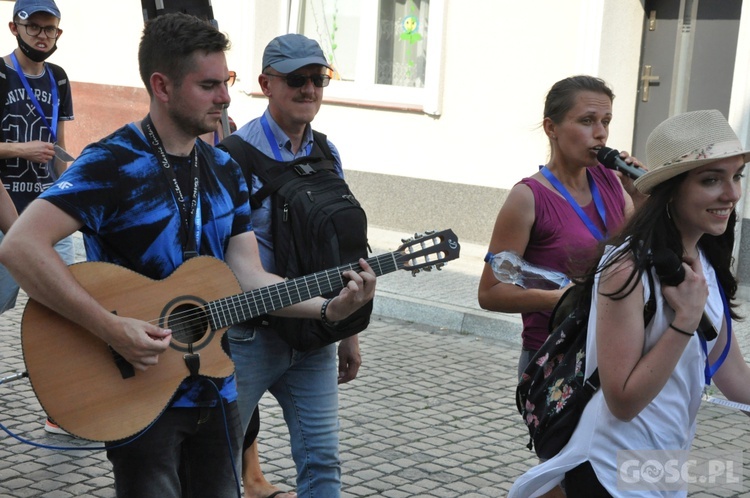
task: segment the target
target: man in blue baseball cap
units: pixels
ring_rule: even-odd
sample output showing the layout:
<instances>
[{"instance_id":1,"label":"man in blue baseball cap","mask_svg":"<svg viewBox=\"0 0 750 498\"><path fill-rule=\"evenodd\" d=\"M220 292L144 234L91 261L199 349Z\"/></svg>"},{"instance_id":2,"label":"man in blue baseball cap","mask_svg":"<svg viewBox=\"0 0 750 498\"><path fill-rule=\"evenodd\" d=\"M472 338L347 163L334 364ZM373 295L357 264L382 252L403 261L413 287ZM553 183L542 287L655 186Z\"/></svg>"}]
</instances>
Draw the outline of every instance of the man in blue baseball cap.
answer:
<instances>
[{"instance_id":1,"label":"man in blue baseball cap","mask_svg":"<svg viewBox=\"0 0 750 498\"><path fill-rule=\"evenodd\" d=\"M275 38L267 45L264 51L262 64L264 71L269 67L280 73L290 73L302 67L310 65L322 66L331 69L325 57L321 48L317 42L303 35L297 34L286 34Z\"/></svg>"},{"instance_id":2,"label":"man in blue baseball cap","mask_svg":"<svg viewBox=\"0 0 750 498\"><path fill-rule=\"evenodd\" d=\"M72 97L67 75L61 66L45 62L57 49L57 42L62 33L59 25L61 14L54 0L16 0L13 11L13 19L8 26L18 45L12 53L4 57L0 69L5 76L0 85L0 102L4 104L0 112L0 127L2 134L0 141L0 177L19 214L67 169L67 161L72 159L65 151L65 122L74 119ZM19 286L4 267L0 266L0 311L12 308L15 304ZM54 247L68 265L74 262L73 238L67 236ZM45 428L48 432L67 434L50 419L46 419Z\"/></svg>"},{"instance_id":3,"label":"man in blue baseball cap","mask_svg":"<svg viewBox=\"0 0 750 498\"><path fill-rule=\"evenodd\" d=\"M60 12L57 6L53 0L17 0L14 6L13 17L18 17L19 19L26 20L32 15L38 12L46 12L58 19L62 18Z\"/></svg>"},{"instance_id":4,"label":"man in blue baseball cap","mask_svg":"<svg viewBox=\"0 0 750 498\"><path fill-rule=\"evenodd\" d=\"M279 402L289 429L293 457L297 471L297 494L301 497L321 496L335 498L341 495L341 468L339 455L338 384L354 380L362 363L357 335L340 340L337 351L335 343L308 351L295 350L281 335L293 333L293 325L286 323L244 323L229 329L228 334L238 382L238 400L243 423L248 427L243 457L243 478L246 496L287 498L295 495L281 492L265 480L261 472L255 437L259 428L257 405L264 392L269 391ZM259 85L269 101L265 113L241 127L234 135L242 139L252 151L251 159L273 168L279 168L305 156L322 157L333 162L336 174L343 178L340 155L335 147L326 137L310 127L320 108L324 89L330 82L332 69L319 44L314 40L299 34L287 34L274 38L264 49ZM259 209L252 209L253 223L264 267L285 276L282 270L277 268L273 237L275 232L271 212L271 198L266 198ZM253 165L241 165L253 195L263 186L262 180L253 173ZM248 160L237 153L235 159L239 162Z\"/></svg>"}]
</instances>

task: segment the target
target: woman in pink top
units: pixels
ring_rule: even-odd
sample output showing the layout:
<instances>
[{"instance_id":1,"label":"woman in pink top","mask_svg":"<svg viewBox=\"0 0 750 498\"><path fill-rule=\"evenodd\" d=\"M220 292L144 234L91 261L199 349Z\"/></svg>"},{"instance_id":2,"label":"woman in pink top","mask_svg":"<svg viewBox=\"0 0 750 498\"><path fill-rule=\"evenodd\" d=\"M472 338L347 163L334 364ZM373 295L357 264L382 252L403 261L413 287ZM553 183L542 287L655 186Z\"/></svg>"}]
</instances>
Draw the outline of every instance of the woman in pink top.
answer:
<instances>
[{"instance_id":1,"label":"woman in pink top","mask_svg":"<svg viewBox=\"0 0 750 498\"><path fill-rule=\"evenodd\" d=\"M547 95L542 126L549 139L551 153L549 161L535 174L520 181L511 190L497 217L489 247L489 252L513 251L529 262L557 270L569 276L581 274L586 270L589 258L595 255L598 240L613 234L633 212L633 201L628 192L636 193L631 181L603 167L597 159L597 151L606 144L612 113L613 93L603 80L589 76L573 76L555 83ZM484 309L509 313L521 313L524 326L522 336L523 348L519 364L519 375L548 335L548 322L550 314L564 290L527 289L499 282L494 275L490 265L485 265L478 291L479 304ZM629 163L640 164L624 152L620 155Z\"/></svg>"}]
</instances>

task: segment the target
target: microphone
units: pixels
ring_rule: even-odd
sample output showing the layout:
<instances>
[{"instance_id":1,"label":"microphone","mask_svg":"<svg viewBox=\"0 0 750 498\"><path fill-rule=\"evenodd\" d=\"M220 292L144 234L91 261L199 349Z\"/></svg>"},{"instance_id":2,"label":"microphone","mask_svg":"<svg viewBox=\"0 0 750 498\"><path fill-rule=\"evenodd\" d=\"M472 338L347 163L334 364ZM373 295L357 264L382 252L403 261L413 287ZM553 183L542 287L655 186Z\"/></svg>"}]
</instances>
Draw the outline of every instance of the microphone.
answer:
<instances>
[{"instance_id":1,"label":"microphone","mask_svg":"<svg viewBox=\"0 0 750 498\"><path fill-rule=\"evenodd\" d=\"M676 286L680 284L685 278L685 270L679 257L672 251L665 248L654 250L652 257L654 268L663 285ZM719 335L704 311L697 330L708 342L714 339Z\"/></svg>"},{"instance_id":2,"label":"microphone","mask_svg":"<svg viewBox=\"0 0 750 498\"><path fill-rule=\"evenodd\" d=\"M645 171L633 165L628 164L619 156L620 152L617 150L606 147L602 147L597 154L597 159L606 167L610 169L619 171L626 175L632 179L636 179L645 173Z\"/></svg>"}]
</instances>

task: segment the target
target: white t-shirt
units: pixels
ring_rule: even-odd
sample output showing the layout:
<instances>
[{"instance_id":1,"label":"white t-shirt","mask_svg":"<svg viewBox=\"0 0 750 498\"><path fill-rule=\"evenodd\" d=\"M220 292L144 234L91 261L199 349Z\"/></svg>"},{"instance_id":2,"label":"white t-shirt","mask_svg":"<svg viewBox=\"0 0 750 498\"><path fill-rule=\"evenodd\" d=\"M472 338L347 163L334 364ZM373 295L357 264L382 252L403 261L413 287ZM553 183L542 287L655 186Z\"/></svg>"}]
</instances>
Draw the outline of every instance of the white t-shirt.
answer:
<instances>
[{"instance_id":1,"label":"white t-shirt","mask_svg":"<svg viewBox=\"0 0 750 498\"><path fill-rule=\"evenodd\" d=\"M615 497L685 497L686 491L665 492L661 491L623 491L618 489L618 453L622 450L689 450L695 434L696 418L705 382L704 372L706 357L697 333L690 341L663 389L635 418L626 422L618 419L610 413L601 388L589 402L571 439L558 455L532 468L515 481L508 498L525 498L539 496L559 484L566 472L589 460L603 486ZM674 318L674 312L664 300L659 281L655 276L656 312L645 332L644 355L654 346ZM709 291L705 312L717 330L721 330L724 311L715 272L701 251L700 255ZM588 331L586 377L590 376L597 366L596 341L596 314L599 280L598 274L593 289ZM648 278L644 273L642 277L645 303L650 294ZM611 247L601 260L605 261L613 252ZM716 341L707 343L709 354Z\"/></svg>"}]
</instances>

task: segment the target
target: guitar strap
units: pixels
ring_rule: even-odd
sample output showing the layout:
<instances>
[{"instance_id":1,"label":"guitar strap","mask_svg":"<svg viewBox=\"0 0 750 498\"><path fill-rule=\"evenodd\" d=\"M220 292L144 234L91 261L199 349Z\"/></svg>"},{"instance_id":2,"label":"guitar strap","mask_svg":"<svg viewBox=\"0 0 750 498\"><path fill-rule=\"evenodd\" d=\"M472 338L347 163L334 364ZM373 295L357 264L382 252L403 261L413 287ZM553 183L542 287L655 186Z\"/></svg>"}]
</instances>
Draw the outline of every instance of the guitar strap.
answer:
<instances>
[{"instance_id":1,"label":"guitar strap","mask_svg":"<svg viewBox=\"0 0 750 498\"><path fill-rule=\"evenodd\" d=\"M192 351L192 342L189 345L191 352L184 355L183 358L188 369L189 370L191 379L195 380L199 377L200 363L200 354L194 353Z\"/></svg>"}]
</instances>

